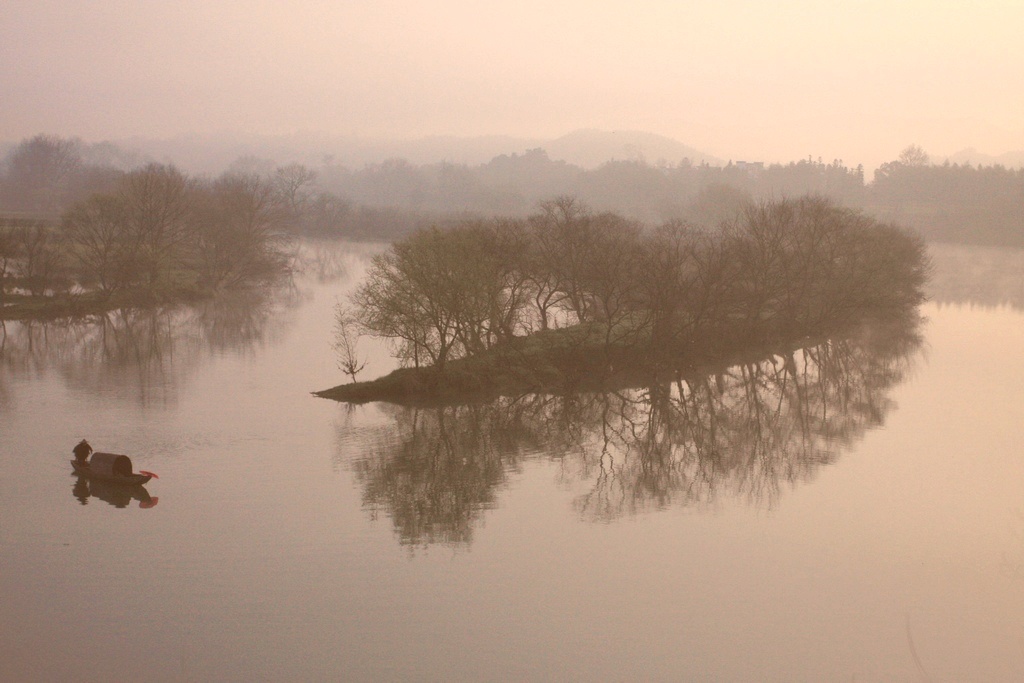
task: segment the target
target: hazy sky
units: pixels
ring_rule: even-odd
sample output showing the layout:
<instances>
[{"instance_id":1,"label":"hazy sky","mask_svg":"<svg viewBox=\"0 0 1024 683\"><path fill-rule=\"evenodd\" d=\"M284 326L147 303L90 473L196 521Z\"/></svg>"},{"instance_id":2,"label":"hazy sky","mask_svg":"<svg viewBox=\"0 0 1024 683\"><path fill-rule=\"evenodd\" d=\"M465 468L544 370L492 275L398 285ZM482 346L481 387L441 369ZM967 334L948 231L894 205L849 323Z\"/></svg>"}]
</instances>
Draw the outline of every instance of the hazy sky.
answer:
<instances>
[{"instance_id":1,"label":"hazy sky","mask_svg":"<svg viewBox=\"0 0 1024 683\"><path fill-rule=\"evenodd\" d=\"M89 141L132 136L168 137L191 132L295 133L401 137L496 134L553 137L581 128L645 130L667 135L721 157L786 161L811 155L869 165L892 158L911 142L939 155L970 147L993 154L1024 148L1024 0L829 2L824 0L708 1L488 0L261 1L225 0L1 0L0 11L0 139L15 140L40 132L80 136Z\"/></svg>"}]
</instances>

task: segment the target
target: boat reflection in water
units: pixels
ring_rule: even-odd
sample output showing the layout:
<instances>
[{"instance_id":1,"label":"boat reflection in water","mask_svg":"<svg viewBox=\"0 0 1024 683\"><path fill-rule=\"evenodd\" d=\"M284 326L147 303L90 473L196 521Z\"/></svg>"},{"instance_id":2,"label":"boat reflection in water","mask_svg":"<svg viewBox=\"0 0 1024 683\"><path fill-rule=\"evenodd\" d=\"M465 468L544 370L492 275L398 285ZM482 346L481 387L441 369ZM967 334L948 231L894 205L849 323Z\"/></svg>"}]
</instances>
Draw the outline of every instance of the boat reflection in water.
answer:
<instances>
[{"instance_id":1,"label":"boat reflection in water","mask_svg":"<svg viewBox=\"0 0 1024 683\"><path fill-rule=\"evenodd\" d=\"M73 496L83 505L88 505L90 497L94 497L118 508L127 508L133 501L139 501L139 507L143 509L151 508L157 505L159 497L151 496L143 485L128 485L109 482L98 479L92 479L77 475L72 490Z\"/></svg>"},{"instance_id":2,"label":"boat reflection in water","mask_svg":"<svg viewBox=\"0 0 1024 683\"><path fill-rule=\"evenodd\" d=\"M821 467L832 463L870 429L881 426L894 404L888 393L906 377L921 346L917 311L897 322L865 324L849 335L750 356L757 359L718 368L664 372L637 385L611 386L600 392L505 397L489 404L419 408L384 405L392 420L368 441L372 444L360 457L338 459L353 469L362 489L363 506L373 515L389 515L402 544L469 544L474 528L512 472L525 460L544 457L558 461L566 481L581 491L573 502L582 518L599 521L670 506L706 506L725 496L768 508L776 504L785 488L812 480ZM338 424L339 454L344 451L348 424Z\"/></svg>"}]
</instances>

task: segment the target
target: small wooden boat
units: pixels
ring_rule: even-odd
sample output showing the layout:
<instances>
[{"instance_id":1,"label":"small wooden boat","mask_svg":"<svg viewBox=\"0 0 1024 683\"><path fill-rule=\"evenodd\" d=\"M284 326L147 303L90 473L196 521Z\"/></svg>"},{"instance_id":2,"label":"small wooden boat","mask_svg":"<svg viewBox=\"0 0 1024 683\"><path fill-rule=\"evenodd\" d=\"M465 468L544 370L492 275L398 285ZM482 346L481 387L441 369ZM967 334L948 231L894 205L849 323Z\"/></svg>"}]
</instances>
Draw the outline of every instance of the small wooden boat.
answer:
<instances>
[{"instance_id":1,"label":"small wooden boat","mask_svg":"<svg viewBox=\"0 0 1024 683\"><path fill-rule=\"evenodd\" d=\"M157 475L150 472L142 471L138 473L133 473L131 459L126 455L98 452L94 452L87 463L83 465L75 460L70 461L75 473L81 476L118 484L132 486L145 484Z\"/></svg>"}]
</instances>

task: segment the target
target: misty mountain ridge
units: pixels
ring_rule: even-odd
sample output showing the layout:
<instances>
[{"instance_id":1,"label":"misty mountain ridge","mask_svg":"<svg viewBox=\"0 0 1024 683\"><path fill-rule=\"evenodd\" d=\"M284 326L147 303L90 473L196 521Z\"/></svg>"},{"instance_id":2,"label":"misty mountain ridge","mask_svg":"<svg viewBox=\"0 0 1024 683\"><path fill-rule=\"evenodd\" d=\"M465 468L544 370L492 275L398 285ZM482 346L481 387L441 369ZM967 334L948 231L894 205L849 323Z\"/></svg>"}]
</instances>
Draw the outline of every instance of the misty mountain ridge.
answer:
<instances>
[{"instance_id":1,"label":"misty mountain ridge","mask_svg":"<svg viewBox=\"0 0 1024 683\"><path fill-rule=\"evenodd\" d=\"M685 158L696 164L704 162L714 166L725 165L721 159L669 137L643 131L605 131L594 129L580 129L541 145L552 160L561 160L585 168L595 168L611 160L626 161L644 161L651 164L662 162L671 165L677 164Z\"/></svg>"},{"instance_id":2,"label":"misty mountain ridge","mask_svg":"<svg viewBox=\"0 0 1024 683\"><path fill-rule=\"evenodd\" d=\"M954 164L977 166L988 166L999 165L1009 168L1024 167L1024 150L1011 151L996 155L983 153L974 148L966 148L945 158L949 163Z\"/></svg>"}]
</instances>

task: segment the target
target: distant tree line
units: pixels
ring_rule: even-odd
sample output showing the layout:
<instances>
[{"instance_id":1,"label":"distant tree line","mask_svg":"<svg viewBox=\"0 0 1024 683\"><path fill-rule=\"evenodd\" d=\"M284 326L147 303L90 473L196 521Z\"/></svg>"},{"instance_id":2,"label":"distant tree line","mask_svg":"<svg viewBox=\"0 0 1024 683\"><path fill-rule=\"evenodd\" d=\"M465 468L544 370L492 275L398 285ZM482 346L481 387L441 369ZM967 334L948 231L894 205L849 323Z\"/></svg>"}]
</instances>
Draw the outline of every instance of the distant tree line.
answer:
<instances>
[{"instance_id":1,"label":"distant tree line","mask_svg":"<svg viewBox=\"0 0 1024 683\"><path fill-rule=\"evenodd\" d=\"M543 203L541 212L524 219L470 220L445 231L433 229L416 232L374 258L365 280L352 297L350 317L367 333L392 341L397 356L407 365L443 368L453 359L477 356L516 339L560 328L580 331L577 336L544 337L548 343L578 343L581 350L640 349L649 354L683 355L731 344L765 343L820 333L858 320L864 316L899 316L920 303L928 269L925 244L919 237L819 196L750 204L738 218L714 232L678 220L649 230L617 214L592 212L573 198L563 197Z\"/></svg>"},{"instance_id":2,"label":"distant tree line","mask_svg":"<svg viewBox=\"0 0 1024 683\"><path fill-rule=\"evenodd\" d=\"M920 147L912 146L905 150L898 160L884 164L875 172L875 179L871 189L871 210L878 215L916 228L930 239L939 242L959 242L995 246L1024 246L1024 169L1009 169L999 165L986 167L945 163L940 165L931 164L927 155Z\"/></svg>"},{"instance_id":3,"label":"distant tree line","mask_svg":"<svg viewBox=\"0 0 1024 683\"><path fill-rule=\"evenodd\" d=\"M0 229L33 225L58 226L67 210L97 195L117 195L122 193L125 176L147 167L171 165L148 162L109 143L87 145L78 139L47 135L38 135L19 143L0 164ZM241 156L220 178L255 178L271 192L276 228L291 233L368 240L388 240L430 225L445 225L467 212L447 208L435 210L404 206L394 202L358 203L320 188L317 172L299 164L279 166L270 161ZM192 186L215 182L203 178L189 178Z\"/></svg>"},{"instance_id":4,"label":"distant tree line","mask_svg":"<svg viewBox=\"0 0 1024 683\"><path fill-rule=\"evenodd\" d=\"M612 160L591 171L549 157L543 149L532 149L522 154L500 155L486 164L471 167L444 162L419 166L395 158L354 171L340 166L325 166L320 172L323 187L360 205L389 206L424 212L466 211L481 215L526 216L535 211L539 202L552 196L571 195L600 211L613 211L651 224L678 218L713 225L723 218L732 218L747 200L762 198L779 198L814 193L830 196L845 205L860 206L865 200L863 168L848 168L839 161L828 163L808 159L784 165L729 164L723 167L692 163L685 159L675 165L654 166L640 160Z\"/></svg>"},{"instance_id":5,"label":"distant tree line","mask_svg":"<svg viewBox=\"0 0 1024 683\"><path fill-rule=\"evenodd\" d=\"M131 171L112 173L103 188L64 207L58 219L47 220L28 216L7 216L0 225L0 300L16 292L35 296L87 292L108 299L115 294L128 292L163 298L183 293L190 295L267 281L289 269L288 233L282 229L292 209L280 184L253 174L229 172L215 179L192 178L170 165L148 164ZM48 191L35 193L36 207L57 207L56 197L66 197L59 185L51 185ZM67 146L60 140L33 140L29 147L50 149L49 160Z\"/></svg>"},{"instance_id":6,"label":"distant tree line","mask_svg":"<svg viewBox=\"0 0 1024 683\"><path fill-rule=\"evenodd\" d=\"M46 135L38 135L20 143L7 156L0 168L0 209L4 214L37 219L54 219L68 206L95 193L111 191L125 165L138 162L112 145L103 143L89 147L77 139Z\"/></svg>"},{"instance_id":7,"label":"distant tree line","mask_svg":"<svg viewBox=\"0 0 1024 683\"><path fill-rule=\"evenodd\" d=\"M417 166L395 159L353 170L331 165L321 170L321 185L356 204L435 214L462 210L485 216L500 215L526 217L546 198L559 195L575 196L598 211L612 211L653 225L670 220L682 220L710 227L735 218L749 201L769 201L818 193L842 205L861 209L885 221L895 221L920 231L930 241L1024 247L1024 169L931 163L921 148L911 145L895 160L882 165L868 183L862 166L849 167L840 160L805 159L784 164L731 163L724 166L696 165L685 159L674 165L651 165L642 161L611 161L591 171L550 159L540 148L518 155L503 155L475 168L447 163Z\"/></svg>"},{"instance_id":8,"label":"distant tree line","mask_svg":"<svg viewBox=\"0 0 1024 683\"><path fill-rule=\"evenodd\" d=\"M612 160L591 171L549 157L542 148L496 157L486 164L472 166L443 162L418 166L397 158L353 170L329 160L315 170L295 163L280 167L271 161L242 156L227 172L256 176L276 186L288 210L283 228L296 233L367 240L391 240L432 225L447 226L471 216L527 218L546 198L571 195L598 211L610 211L651 225L677 219L710 227L735 218L749 201L768 201L816 193L843 205L861 209L885 221L895 221L916 228L932 241L1024 246L1024 171L996 166L932 164L924 150L911 145L894 161L882 165L868 183L862 166L850 167L841 160L805 159L784 164L737 162L717 167L684 159L677 163L652 165L640 160ZM17 144L0 167L0 216L56 221L65 209L97 192L112 192L122 174L143 164L141 159L110 144L86 145L77 140L41 135Z\"/></svg>"}]
</instances>

